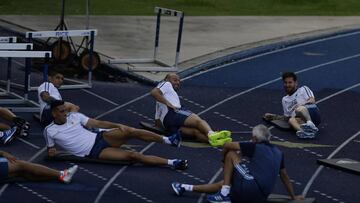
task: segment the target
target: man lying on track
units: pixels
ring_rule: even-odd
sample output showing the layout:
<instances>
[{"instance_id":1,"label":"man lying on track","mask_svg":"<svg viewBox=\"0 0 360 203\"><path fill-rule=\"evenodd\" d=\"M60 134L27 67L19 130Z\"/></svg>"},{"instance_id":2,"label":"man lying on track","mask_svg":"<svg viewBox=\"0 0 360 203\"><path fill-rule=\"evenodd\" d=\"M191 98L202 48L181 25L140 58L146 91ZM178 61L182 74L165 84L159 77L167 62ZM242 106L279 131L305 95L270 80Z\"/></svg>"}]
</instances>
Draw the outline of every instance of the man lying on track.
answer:
<instances>
[{"instance_id":1,"label":"man lying on track","mask_svg":"<svg viewBox=\"0 0 360 203\"><path fill-rule=\"evenodd\" d=\"M96 159L113 160L120 160L134 162L138 162L150 165L168 165L174 168L183 170L187 168L188 165L187 160L175 159L166 159L156 156L144 155L138 152L128 151L119 148L131 139L137 139L149 142L154 142L167 144L179 147L180 146L181 138L176 134L171 137L163 137L157 134L147 131L126 126L121 124L98 120L90 118L80 113L74 112L67 113L66 108L63 101L57 100L51 103L51 111L54 121L45 128L44 134L48 149L48 155L52 156L56 155L56 150L55 145L57 145L73 155L81 157L85 157L85 156ZM97 134L84 128L84 126L88 128L94 128L111 129L108 131L102 131Z\"/></svg>"},{"instance_id":2,"label":"man lying on track","mask_svg":"<svg viewBox=\"0 0 360 203\"><path fill-rule=\"evenodd\" d=\"M285 91L287 95L282 98L282 103L284 114L283 116L275 115L277 114L266 113L263 119L270 121L275 119L279 120L281 119L287 121L292 128L296 130L296 135L300 138L314 138L318 131L317 127L321 122L319 110L315 103L315 98L313 93L307 86L303 86L298 89L297 76L292 72L285 72L282 76L283 83Z\"/></svg>"},{"instance_id":3,"label":"man lying on track","mask_svg":"<svg viewBox=\"0 0 360 203\"><path fill-rule=\"evenodd\" d=\"M164 128L171 133L179 133L193 137L202 142L209 143L213 146L222 146L224 143L232 141L230 131L224 131L214 132L206 121L202 119L196 114L186 109L181 106L179 97L177 93L180 87L180 79L178 75L173 73L167 75L164 81L159 83L151 92L151 95L155 98L156 102L156 112L155 117L159 123L159 121Z\"/></svg>"},{"instance_id":4,"label":"man lying on track","mask_svg":"<svg viewBox=\"0 0 360 203\"><path fill-rule=\"evenodd\" d=\"M65 183L70 183L74 174L76 173L78 166L76 165L62 171L55 170L41 165L28 162L20 160L8 153L4 151L0 151L0 181L6 180L8 178L21 177L31 181L41 181L54 180L58 180Z\"/></svg>"},{"instance_id":5,"label":"man lying on track","mask_svg":"<svg viewBox=\"0 0 360 203\"><path fill-rule=\"evenodd\" d=\"M270 133L267 127L263 125L259 125L253 128L251 142L234 142L226 143L223 150L224 160L224 179L216 183L201 185L195 185L183 184L176 182L172 183L172 187L176 194L180 196L186 191L190 191L202 193L217 193L213 195L209 195L207 199L211 202L220 202L224 203L231 202L253 202L258 203L266 202L266 200L274 188L276 180L279 174L282 181L292 200L293 199L304 199L300 196L295 196L292 185L286 171L284 164L284 157L282 152L275 146L269 143L270 137ZM249 162L246 163L241 160L245 157L249 158Z\"/></svg>"}]
</instances>

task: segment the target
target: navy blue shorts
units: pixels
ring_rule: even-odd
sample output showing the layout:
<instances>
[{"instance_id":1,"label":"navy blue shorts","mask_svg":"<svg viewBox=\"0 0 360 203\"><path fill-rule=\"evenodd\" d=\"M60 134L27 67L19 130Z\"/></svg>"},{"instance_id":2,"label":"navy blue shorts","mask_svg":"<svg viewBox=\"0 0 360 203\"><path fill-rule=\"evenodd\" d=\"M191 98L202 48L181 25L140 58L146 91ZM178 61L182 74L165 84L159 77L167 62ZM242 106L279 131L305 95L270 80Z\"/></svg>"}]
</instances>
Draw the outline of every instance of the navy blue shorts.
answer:
<instances>
[{"instance_id":1,"label":"navy blue shorts","mask_svg":"<svg viewBox=\"0 0 360 203\"><path fill-rule=\"evenodd\" d=\"M52 114L50 108L50 107L48 104L43 110L41 115L40 122L43 127L45 127L50 124L53 120Z\"/></svg>"},{"instance_id":2,"label":"navy blue shorts","mask_svg":"<svg viewBox=\"0 0 360 203\"><path fill-rule=\"evenodd\" d=\"M0 180L2 180L8 178L8 160L6 158L2 157L0 157Z\"/></svg>"},{"instance_id":3,"label":"navy blue shorts","mask_svg":"<svg viewBox=\"0 0 360 203\"><path fill-rule=\"evenodd\" d=\"M230 193L230 197L232 202L247 202L260 203L265 202L266 199L260 190L253 176L247 172L248 170L244 164L238 164L234 166L234 167L232 179L232 185Z\"/></svg>"},{"instance_id":4,"label":"navy blue shorts","mask_svg":"<svg viewBox=\"0 0 360 203\"><path fill-rule=\"evenodd\" d=\"M308 104L310 105L305 105L305 106L307 109L310 115L312 121L317 127L321 122L320 112L317 106L315 105L317 104Z\"/></svg>"},{"instance_id":5,"label":"navy blue shorts","mask_svg":"<svg viewBox=\"0 0 360 203\"><path fill-rule=\"evenodd\" d=\"M100 157L99 156L103 149L110 147L109 143L102 137L103 132L99 132L96 137L96 139L94 144L88 156L86 156L92 158L96 159Z\"/></svg>"},{"instance_id":6,"label":"navy blue shorts","mask_svg":"<svg viewBox=\"0 0 360 203\"><path fill-rule=\"evenodd\" d=\"M181 109L179 110L174 111L173 109L168 109L168 111L165 117L164 116L163 124L166 130L170 132L171 133L175 133L177 132L179 128L183 126L185 121L192 113L191 111Z\"/></svg>"}]
</instances>

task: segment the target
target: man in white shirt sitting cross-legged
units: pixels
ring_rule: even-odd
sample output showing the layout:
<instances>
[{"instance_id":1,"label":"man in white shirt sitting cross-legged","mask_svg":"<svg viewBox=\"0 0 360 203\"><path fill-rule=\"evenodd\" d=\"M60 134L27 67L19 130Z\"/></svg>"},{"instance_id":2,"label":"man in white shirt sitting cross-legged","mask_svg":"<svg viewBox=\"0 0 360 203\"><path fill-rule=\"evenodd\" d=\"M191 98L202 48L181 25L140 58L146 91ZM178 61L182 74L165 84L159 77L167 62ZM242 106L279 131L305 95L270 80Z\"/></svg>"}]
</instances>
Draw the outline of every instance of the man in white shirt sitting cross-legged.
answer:
<instances>
[{"instance_id":1,"label":"man in white shirt sitting cross-legged","mask_svg":"<svg viewBox=\"0 0 360 203\"><path fill-rule=\"evenodd\" d=\"M177 135L170 137L163 137L157 134L147 131L126 126L121 124L98 120L90 118L78 112L73 112L67 113L66 108L63 101L59 100L51 102L51 111L54 121L45 128L44 133L45 138L48 149L48 156L56 156L56 150L55 145L59 146L67 152L73 155L81 157L89 157L94 159L115 160L119 160L133 162L138 162L150 165L168 165L175 169L179 169L183 170L187 168L187 160L175 159L166 159L156 156L146 155L136 152L120 149L121 146L131 139L137 139L149 142L154 142L167 144L178 147L180 146L181 138ZM97 134L86 129L87 128L95 128L110 129L110 130L97 133Z\"/></svg>"},{"instance_id":2,"label":"man in white shirt sitting cross-legged","mask_svg":"<svg viewBox=\"0 0 360 203\"><path fill-rule=\"evenodd\" d=\"M266 113L264 117L266 120L279 119L287 120L290 126L296 131L296 135L300 138L315 138L316 134L317 134L319 129L317 127L321 121L320 113L315 101L314 93L306 86L298 88L297 77L294 72L285 72L282 76L283 83L286 94L282 99L282 103L284 115L280 116L270 113Z\"/></svg>"}]
</instances>

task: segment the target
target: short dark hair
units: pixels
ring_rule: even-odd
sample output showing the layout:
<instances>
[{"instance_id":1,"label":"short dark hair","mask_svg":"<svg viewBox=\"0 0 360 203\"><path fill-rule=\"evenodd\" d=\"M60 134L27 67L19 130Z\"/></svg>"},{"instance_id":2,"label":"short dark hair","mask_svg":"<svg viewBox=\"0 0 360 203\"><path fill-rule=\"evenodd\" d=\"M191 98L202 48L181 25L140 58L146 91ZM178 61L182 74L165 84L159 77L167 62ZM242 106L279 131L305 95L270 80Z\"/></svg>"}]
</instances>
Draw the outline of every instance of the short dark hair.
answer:
<instances>
[{"instance_id":1,"label":"short dark hair","mask_svg":"<svg viewBox=\"0 0 360 203\"><path fill-rule=\"evenodd\" d=\"M56 68L52 68L48 70L48 76L53 77L58 74L61 74L62 75L62 73L60 73Z\"/></svg>"},{"instance_id":2,"label":"short dark hair","mask_svg":"<svg viewBox=\"0 0 360 203\"><path fill-rule=\"evenodd\" d=\"M64 101L62 100L53 100L52 102L51 100L50 107L51 111L52 111L57 107L64 104Z\"/></svg>"},{"instance_id":3,"label":"short dark hair","mask_svg":"<svg viewBox=\"0 0 360 203\"><path fill-rule=\"evenodd\" d=\"M294 81L297 81L297 77L295 73L293 72L284 72L282 75L282 80L285 80L287 78L293 78Z\"/></svg>"}]
</instances>

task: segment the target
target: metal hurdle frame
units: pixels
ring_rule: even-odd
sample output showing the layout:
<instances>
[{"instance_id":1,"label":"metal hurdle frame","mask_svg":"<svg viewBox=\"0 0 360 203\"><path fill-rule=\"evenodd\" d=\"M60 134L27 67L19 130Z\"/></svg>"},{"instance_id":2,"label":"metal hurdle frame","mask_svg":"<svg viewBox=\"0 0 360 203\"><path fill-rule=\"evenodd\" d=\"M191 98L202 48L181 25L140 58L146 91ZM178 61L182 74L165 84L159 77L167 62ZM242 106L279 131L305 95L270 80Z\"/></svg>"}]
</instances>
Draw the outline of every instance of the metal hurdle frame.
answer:
<instances>
[{"instance_id":1,"label":"metal hurdle frame","mask_svg":"<svg viewBox=\"0 0 360 203\"><path fill-rule=\"evenodd\" d=\"M10 42L10 43L0 43L0 50L14 51L15 50L32 50L33 48L33 44L29 43L11 43L12 40L13 42L13 38L11 37L12 38L8 38ZM0 95L11 94L10 87L11 89L11 75L12 59L10 56L8 59L7 69L7 73L6 80L4 83L6 84L6 90L1 89L0 90L2 90L2 94L1 92ZM16 42L16 37L15 40ZM1 82L3 82L2 80Z\"/></svg>"},{"instance_id":2,"label":"metal hurdle frame","mask_svg":"<svg viewBox=\"0 0 360 203\"><path fill-rule=\"evenodd\" d=\"M34 106L36 107L9 107L5 106L5 108L7 108L13 111L14 112L39 112L39 106L40 105L35 102L28 99L28 95L29 89L28 87L30 82L29 73L31 69L31 58L44 58L47 62L51 56L51 52L49 51L12 51L6 50L8 51L0 51L0 57L15 58L25 58L26 60L25 71L24 92L24 96L23 97L17 94L13 93L9 91L9 95L16 97L18 99L1 99L0 102L2 104L29 104ZM44 64L44 69L47 68L47 63ZM27 48L30 48L29 44L25 44ZM11 45L15 47L19 45L13 44ZM1 48L1 43L0 46Z\"/></svg>"},{"instance_id":3,"label":"metal hurdle frame","mask_svg":"<svg viewBox=\"0 0 360 203\"><path fill-rule=\"evenodd\" d=\"M133 59L112 59L108 60L108 64L128 64L128 70L135 72L176 72L178 69L178 64L180 52L181 43L183 26L184 18L184 12L160 7L155 7L154 11L157 15L156 25L155 38L155 42L153 58ZM177 42L175 60L174 65L170 65L166 64L158 59L159 38L160 32L161 15L164 15L178 17L180 18L179 23ZM160 65L159 67L136 67L132 64L143 64L146 63L154 63Z\"/></svg>"},{"instance_id":4,"label":"metal hurdle frame","mask_svg":"<svg viewBox=\"0 0 360 203\"><path fill-rule=\"evenodd\" d=\"M95 29L91 29L87 30L74 30L44 31L26 32L26 37L28 42L30 43L32 42L34 38L52 38L73 37L85 37L90 38L89 58L88 83L74 80L68 80L70 81L78 83L79 84L63 85L59 88L62 89L74 89L91 88L92 86L92 68L93 64L92 63L94 47L94 41L95 37L97 34L97 30ZM29 91L33 91L37 90L38 86L31 86L29 85L28 89ZM47 69L44 69L44 81L47 81Z\"/></svg>"}]
</instances>

